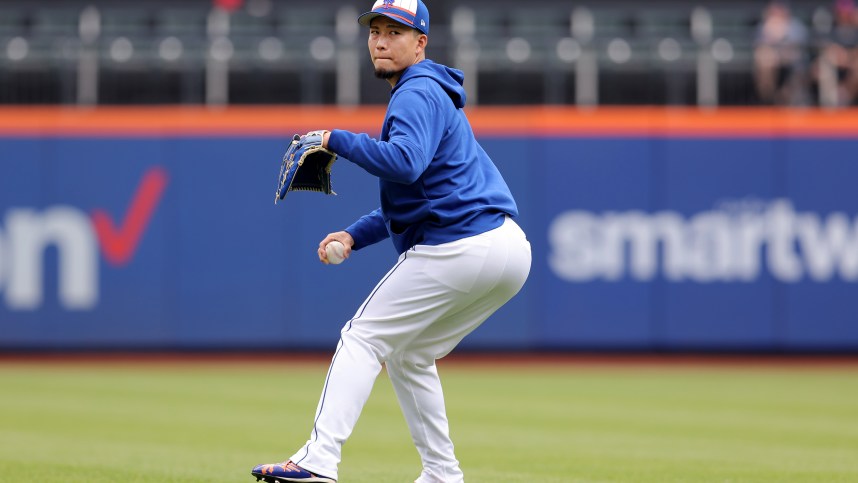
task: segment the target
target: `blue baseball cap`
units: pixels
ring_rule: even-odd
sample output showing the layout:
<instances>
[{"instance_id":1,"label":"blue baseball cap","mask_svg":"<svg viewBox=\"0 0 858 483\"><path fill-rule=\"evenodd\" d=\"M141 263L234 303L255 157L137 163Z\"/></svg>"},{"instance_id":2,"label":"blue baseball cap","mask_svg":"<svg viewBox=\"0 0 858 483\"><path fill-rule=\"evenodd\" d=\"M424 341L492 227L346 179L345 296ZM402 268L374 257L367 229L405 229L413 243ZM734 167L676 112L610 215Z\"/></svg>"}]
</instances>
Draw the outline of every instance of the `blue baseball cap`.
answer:
<instances>
[{"instance_id":1,"label":"blue baseball cap","mask_svg":"<svg viewBox=\"0 0 858 483\"><path fill-rule=\"evenodd\" d=\"M428 35L429 31L429 15L428 10L422 0L377 0L374 4L371 11L364 13L358 17L358 22L364 26L369 26L371 21L375 18L380 16L384 16Z\"/></svg>"}]
</instances>

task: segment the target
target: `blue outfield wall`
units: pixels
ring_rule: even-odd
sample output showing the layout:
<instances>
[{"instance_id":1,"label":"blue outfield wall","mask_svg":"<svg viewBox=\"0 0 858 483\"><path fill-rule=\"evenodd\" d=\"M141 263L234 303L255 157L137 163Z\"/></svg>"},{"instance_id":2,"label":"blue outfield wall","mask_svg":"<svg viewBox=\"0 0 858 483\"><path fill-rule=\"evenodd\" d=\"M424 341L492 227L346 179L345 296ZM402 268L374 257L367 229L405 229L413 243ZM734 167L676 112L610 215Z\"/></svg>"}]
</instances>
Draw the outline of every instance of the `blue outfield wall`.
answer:
<instances>
[{"instance_id":1,"label":"blue outfield wall","mask_svg":"<svg viewBox=\"0 0 858 483\"><path fill-rule=\"evenodd\" d=\"M539 139L482 137L482 143L498 165L520 202L520 222L533 244L534 264L526 289L463 343L463 348L486 349L858 351L858 139L560 136ZM0 138L0 349L332 349L342 326L397 257L389 241L364 249L340 266L323 266L314 255L319 240L377 206L376 180L344 159L333 170L336 196L292 192L282 205L273 205L274 184L284 143L279 137L140 137L33 136Z\"/></svg>"}]
</instances>

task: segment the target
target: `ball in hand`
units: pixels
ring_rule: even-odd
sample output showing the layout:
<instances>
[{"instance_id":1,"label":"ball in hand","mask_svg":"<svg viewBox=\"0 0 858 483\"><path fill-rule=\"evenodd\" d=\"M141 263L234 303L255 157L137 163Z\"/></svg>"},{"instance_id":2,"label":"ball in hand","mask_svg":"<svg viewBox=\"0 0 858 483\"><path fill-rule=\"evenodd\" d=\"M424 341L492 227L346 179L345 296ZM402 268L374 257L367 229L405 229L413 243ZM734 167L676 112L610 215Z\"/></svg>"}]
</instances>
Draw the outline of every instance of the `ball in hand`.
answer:
<instances>
[{"instance_id":1,"label":"ball in hand","mask_svg":"<svg viewBox=\"0 0 858 483\"><path fill-rule=\"evenodd\" d=\"M327 244L325 248L327 257L329 263L334 264L339 264L343 262L345 258L344 255L345 247L341 242L337 241L332 241Z\"/></svg>"}]
</instances>

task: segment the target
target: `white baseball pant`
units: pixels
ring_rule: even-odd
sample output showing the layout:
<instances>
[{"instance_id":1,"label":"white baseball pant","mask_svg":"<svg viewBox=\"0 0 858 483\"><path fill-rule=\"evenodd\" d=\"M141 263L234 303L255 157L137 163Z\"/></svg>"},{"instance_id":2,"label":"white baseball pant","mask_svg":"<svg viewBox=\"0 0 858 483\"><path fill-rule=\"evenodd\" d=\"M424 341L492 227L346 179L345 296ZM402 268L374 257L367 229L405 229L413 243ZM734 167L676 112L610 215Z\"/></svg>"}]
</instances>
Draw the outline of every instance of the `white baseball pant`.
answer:
<instances>
[{"instance_id":1,"label":"white baseball pant","mask_svg":"<svg viewBox=\"0 0 858 483\"><path fill-rule=\"evenodd\" d=\"M397 263L383 278L344 327L325 382L310 440L289 459L309 471L336 479L343 444L351 434L384 363L423 465L423 471L416 483L458 483L464 481L449 433L444 399L435 361L449 353L458 343L519 291L527 278L531 263L531 249L523 231L508 217L502 226L488 232L437 246L417 245L400 256Z\"/></svg>"}]
</instances>

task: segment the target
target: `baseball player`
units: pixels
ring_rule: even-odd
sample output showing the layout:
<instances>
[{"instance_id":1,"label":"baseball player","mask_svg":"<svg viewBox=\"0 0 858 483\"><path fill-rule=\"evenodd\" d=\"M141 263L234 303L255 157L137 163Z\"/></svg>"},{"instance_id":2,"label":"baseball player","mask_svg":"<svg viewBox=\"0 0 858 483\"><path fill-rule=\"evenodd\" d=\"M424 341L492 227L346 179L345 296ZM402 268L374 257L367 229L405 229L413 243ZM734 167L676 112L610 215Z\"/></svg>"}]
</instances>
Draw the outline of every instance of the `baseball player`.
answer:
<instances>
[{"instance_id":1,"label":"baseball player","mask_svg":"<svg viewBox=\"0 0 858 483\"><path fill-rule=\"evenodd\" d=\"M320 144L379 178L380 206L342 231L327 235L318 246L319 261L328 263L325 247L335 239L345 246L344 256L390 237L399 256L396 264L390 269L343 328L324 386L308 442L283 463L258 465L251 474L268 482L336 482L342 446L351 434L381 368L385 365L423 465L416 483L459 483L465 481L450 438L444 399L435 363L520 290L529 274L531 259L530 244L514 219L518 207L500 173L476 140L464 112L463 72L425 59L430 24L427 8L421 0L379 0L357 20L369 29L368 45L376 76L391 84L391 97L379 140L343 130L324 131Z\"/></svg>"}]
</instances>

